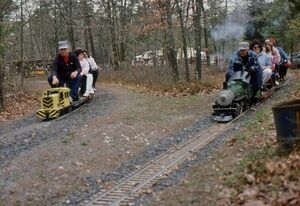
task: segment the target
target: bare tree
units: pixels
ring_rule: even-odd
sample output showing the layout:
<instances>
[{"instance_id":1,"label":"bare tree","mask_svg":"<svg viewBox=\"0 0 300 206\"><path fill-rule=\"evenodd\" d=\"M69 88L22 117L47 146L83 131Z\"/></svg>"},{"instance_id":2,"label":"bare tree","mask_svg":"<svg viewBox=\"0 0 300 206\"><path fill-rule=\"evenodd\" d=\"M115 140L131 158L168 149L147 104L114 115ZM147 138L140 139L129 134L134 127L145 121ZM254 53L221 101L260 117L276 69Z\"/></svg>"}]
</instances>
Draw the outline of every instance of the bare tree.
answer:
<instances>
[{"instance_id":1,"label":"bare tree","mask_svg":"<svg viewBox=\"0 0 300 206\"><path fill-rule=\"evenodd\" d=\"M85 34L88 38L90 44L91 50L92 55L95 56L96 52L95 51L95 47L93 35L91 19L91 13L90 15L91 9L89 7L87 0L81 0L83 7L84 20L85 24L84 30ZM88 50L88 45L86 42L86 47ZM86 41L87 43L87 40Z\"/></svg>"},{"instance_id":2,"label":"bare tree","mask_svg":"<svg viewBox=\"0 0 300 206\"><path fill-rule=\"evenodd\" d=\"M4 73L5 65L4 58L5 54L4 52L5 46L4 48L5 43L4 38L6 34L5 31L5 26L6 16L8 15L14 10L15 6L13 1L11 0L1 0L0 5L0 110L3 110L4 108L4 77L5 71Z\"/></svg>"},{"instance_id":3,"label":"bare tree","mask_svg":"<svg viewBox=\"0 0 300 206\"><path fill-rule=\"evenodd\" d=\"M202 30L201 21L201 12L203 1L201 0L196 0L196 6L194 10L194 21L195 37L196 55L196 63L195 76L196 80L201 80L201 35Z\"/></svg>"},{"instance_id":4,"label":"bare tree","mask_svg":"<svg viewBox=\"0 0 300 206\"><path fill-rule=\"evenodd\" d=\"M203 27L204 33L204 40L205 48L206 56L207 64L210 65L210 61L209 48L208 33L208 24L207 13L204 7L204 5L202 1L201 9L203 13L203 17L204 23Z\"/></svg>"},{"instance_id":5,"label":"bare tree","mask_svg":"<svg viewBox=\"0 0 300 206\"><path fill-rule=\"evenodd\" d=\"M116 2L113 0L109 0L107 3L107 11L108 17L110 24L111 45L112 47L112 56L111 63L113 66L114 70L118 70L120 68L119 53L116 34L115 28L116 30Z\"/></svg>"},{"instance_id":6,"label":"bare tree","mask_svg":"<svg viewBox=\"0 0 300 206\"><path fill-rule=\"evenodd\" d=\"M161 0L163 1L159 1L160 7L161 7L163 11L163 15L165 15L166 21L166 30L165 30L167 38L167 47L169 59L170 63L172 67L173 80L175 81L179 81L180 79L178 66L177 62L177 58L175 47L175 42L173 30L172 14L171 7L171 2L168 0Z\"/></svg>"},{"instance_id":7,"label":"bare tree","mask_svg":"<svg viewBox=\"0 0 300 206\"><path fill-rule=\"evenodd\" d=\"M23 5L23 0L21 0L20 6L21 12L21 17L20 22L21 20L20 37L20 63L21 79L21 88L22 90L24 86L24 82L25 72L23 67L24 55L24 22Z\"/></svg>"},{"instance_id":8,"label":"bare tree","mask_svg":"<svg viewBox=\"0 0 300 206\"><path fill-rule=\"evenodd\" d=\"M179 17L180 23L181 32L183 47L184 56L185 70L186 81L189 82L190 82L189 64L188 56L187 51L187 37L186 26L185 28L182 12L182 10L178 0L176 0L176 6ZM187 2L190 3L190 1Z\"/></svg>"}]
</instances>

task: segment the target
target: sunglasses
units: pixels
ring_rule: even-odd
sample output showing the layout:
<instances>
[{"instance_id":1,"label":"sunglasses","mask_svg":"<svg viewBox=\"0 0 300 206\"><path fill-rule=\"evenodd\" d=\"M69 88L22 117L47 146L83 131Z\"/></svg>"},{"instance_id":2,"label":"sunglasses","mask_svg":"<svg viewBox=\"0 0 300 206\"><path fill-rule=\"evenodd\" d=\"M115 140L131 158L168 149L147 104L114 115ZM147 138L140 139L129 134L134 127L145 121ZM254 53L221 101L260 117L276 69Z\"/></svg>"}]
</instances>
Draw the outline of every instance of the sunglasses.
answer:
<instances>
[{"instance_id":1,"label":"sunglasses","mask_svg":"<svg viewBox=\"0 0 300 206\"><path fill-rule=\"evenodd\" d=\"M257 46L254 46L254 49L259 49L261 47Z\"/></svg>"}]
</instances>

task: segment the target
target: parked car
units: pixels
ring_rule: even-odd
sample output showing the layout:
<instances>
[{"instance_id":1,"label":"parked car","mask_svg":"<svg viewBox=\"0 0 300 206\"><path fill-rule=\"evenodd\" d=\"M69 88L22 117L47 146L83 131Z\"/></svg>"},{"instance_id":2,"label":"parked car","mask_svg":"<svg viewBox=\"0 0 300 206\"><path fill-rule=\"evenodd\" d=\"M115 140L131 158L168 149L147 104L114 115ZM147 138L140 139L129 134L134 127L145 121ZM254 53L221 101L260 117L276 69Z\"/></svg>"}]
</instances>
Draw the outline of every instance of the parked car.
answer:
<instances>
[{"instance_id":1,"label":"parked car","mask_svg":"<svg viewBox=\"0 0 300 206\"><path fill-rule=\"evenodd\" d=\"M295 68L300 69L300 53L298 53L294 55L291 57L291 60L292 68Z\"/></svg>"}]
</instances>

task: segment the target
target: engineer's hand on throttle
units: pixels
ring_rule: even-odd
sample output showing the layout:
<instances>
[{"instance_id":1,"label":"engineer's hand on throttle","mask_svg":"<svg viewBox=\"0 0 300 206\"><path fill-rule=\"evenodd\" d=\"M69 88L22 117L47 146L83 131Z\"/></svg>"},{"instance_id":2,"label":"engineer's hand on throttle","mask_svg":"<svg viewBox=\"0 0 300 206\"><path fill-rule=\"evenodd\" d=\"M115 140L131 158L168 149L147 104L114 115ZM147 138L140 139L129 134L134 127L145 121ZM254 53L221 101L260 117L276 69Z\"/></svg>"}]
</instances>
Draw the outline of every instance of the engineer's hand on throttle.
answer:
<instances>
[{"instance_id":1,"label":"engineer's hand on throttle","mask_svg":"<svg viewBox=\"0 0 300 206\"><path fill-rule=\"evenodd\" d=\"M59 83L59 81L57 77L55 76L53 76L52 81L52 85L58 85Z\"/></svg>"},{"instance_id":2,"label":"engineer's hand on throttle","mask_svg":"<svg viewBox=\"0 0 300 206\"><path fill-rule=\"evenodd\" d=\"M75 79L77 77L78 73L78 71L75 71L71 73L70 77L71 79Z\"/></svg>"},{"instance_id":3,"label":"engineer's hand on throttle","mask_svg":"<svg viewBox=\"0 0 300 206\"><path fill-rule=\"evenodd\" d=\"M245 68L245 71L249 73L251 75L255 70L254 66L249 67Z\"/></svg>"},{"instance_id":4,"label":"engineer's hand on throttle","mask_svg":"<svg viewBox=\"0 0 300 206\"><path fill-rule=\"evenodd\" d=\"M233 70L236 71L242 71L243 68L242 63L243 62L237 61L236 60L233 64Z\"/></svg>"}]
</instances>

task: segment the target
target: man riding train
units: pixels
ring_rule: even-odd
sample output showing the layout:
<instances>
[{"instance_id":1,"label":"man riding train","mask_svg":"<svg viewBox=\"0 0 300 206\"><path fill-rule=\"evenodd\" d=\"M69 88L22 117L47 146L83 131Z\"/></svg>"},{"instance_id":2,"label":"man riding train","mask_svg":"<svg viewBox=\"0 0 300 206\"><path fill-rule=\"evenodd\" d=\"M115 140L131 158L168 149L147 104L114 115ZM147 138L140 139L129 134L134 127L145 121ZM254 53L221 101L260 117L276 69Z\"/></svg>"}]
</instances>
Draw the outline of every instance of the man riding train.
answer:
<instances>
[{"instance_id":1,"label":"man riding train","mask_svg":"<svg viewBox=\"0 0 300 206\"><path fill-rule=\"evenodd\" d=\"M228 69L226 73L226 82L228 82L231 78L234 73L238 71L246 71L250 76L250 84L252 85L253 91L253 98L255 99L259 98L261 89L262 89L262 70L258 62L257 57L257 56L253 51L249 50L249 43L247 42L240 42L238 46L238 50L234 52L231 58Z\"/></svg>"},{"instance_id":2,"label":"man riding train","mask_svg":"<svg viewBox=\"0 0 300 206\"><path fill-rule=\"evenodd\" d=\"M59 53L55 59L53 63L53 66L51 75L48 79L49 84L53 87L63 87L65 83L70 89L71 89L70 94L72 101L78 101L79 99L78 91L80 86L81 80L81 76L80 74L82 69L79 61L76 55L73 53L69 51L69 46L67 41L60 41L58 44Z\"/></svg>"},{"instance_id":3,"label":"man riding train","mask_svg":"<svg viewBox=\"0 0 300 206\"><path fill-rule=\"evenodd\" d=\"M53 66L51 75L48 79L49 84L53 87L62 87L65 85L71 89L70 93L71 101L79 101L79 88L81 88L80 92L83 97L89 96L89 94L94 94L95 88L95 84L97 79L98 73L98 67L96 63L93 58L93 64L91 65L87 58L83 54L88 52L79 48L72 52L69 51L69 46L67 41L59 41L58 46L59 52L53 63ZM95 78L92 77L95 76Z\"/></svg>"}]
</instances>

